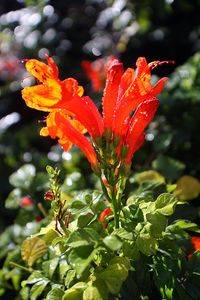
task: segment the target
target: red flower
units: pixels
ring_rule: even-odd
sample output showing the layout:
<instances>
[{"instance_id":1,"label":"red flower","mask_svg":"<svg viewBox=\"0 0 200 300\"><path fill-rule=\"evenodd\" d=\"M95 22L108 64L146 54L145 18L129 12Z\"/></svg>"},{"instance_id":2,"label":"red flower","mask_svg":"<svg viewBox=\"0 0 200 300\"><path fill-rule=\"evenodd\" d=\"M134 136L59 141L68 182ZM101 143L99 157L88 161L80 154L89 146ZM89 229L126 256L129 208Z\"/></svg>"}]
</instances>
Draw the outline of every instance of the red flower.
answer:
<instances>
[{"instance_id":1,"label":"red flower","mask_svg":"<svg viewBox=\"0 0 200 300\"><path fill-rule=\"evenodd\" d=\"M24 208L24 207L28 207L33 206L33 200L28 196L26 196L22 198L20 202L20 206Z\"/></svg>"},{"instance_id":2,"label":"red flower","mask_svg":"<svg viewBox=\"0 0 200 300\"><path fill-rule=\"evenodd\" d=\"M46 120L46 126L41 131L41 135L47 136L48 135L54 138L58 138L60 144L64 150L68 151L72 144L76 144L84 153L93 166L98 164L96 152L98 153L98 157L101 161L102 150L98 148L101 145L103 134L107 135L107 143L114 143L119 162L129 164L134 154L144 141L144 130L153 117L158 106L158 100L154 97L160 93L167 78L162 78L154 86L150 82L151 76L150 71L157 65L163 63L158 61L148 64L145 58L141 57L136 61L137 71L129 68L124 72L122 63L117 60L112 58L106 66L107 73L106 78L106 85L104 90L102 102L103 110L103 118L100 114L93 101L88 97L83 97L83 88L79 86L75 79L69 78L62 81L58 78L58 69L52 58L47 56L48 65L36 60L28 60L26 64L27 70L39 80L40 84L35 86L25 88L22 92L22 96L28 106L33 108L50 112ZM92 145L84 135L87 131L90 135L93 143ZM113 159L110 157L107 162L113 163Z\"/></svg>"},{"instance_id":3,"label":"red flower","mask_svg":"<svg viewBox=\"0 0 200 300\"><path fill-rule=\"evenodd\" d=\"M191 238L191 242L193 247L193 252L198 251L196 250L200 250L200 237L194 236ZM187 257L189 258L187 259L191 259L193 254L194 253L189 253Z\"/></svg>"},{"instance_id":4,"label":"red flower","mask_svg":"<svg viewBox=\"0 0 200 300\"><path fill-rule=\"evenodd\" d=\"M194 251L200 250L200 237L193 236L191 239L192 244L194 249Z\"/></svg>"}]
</instances>

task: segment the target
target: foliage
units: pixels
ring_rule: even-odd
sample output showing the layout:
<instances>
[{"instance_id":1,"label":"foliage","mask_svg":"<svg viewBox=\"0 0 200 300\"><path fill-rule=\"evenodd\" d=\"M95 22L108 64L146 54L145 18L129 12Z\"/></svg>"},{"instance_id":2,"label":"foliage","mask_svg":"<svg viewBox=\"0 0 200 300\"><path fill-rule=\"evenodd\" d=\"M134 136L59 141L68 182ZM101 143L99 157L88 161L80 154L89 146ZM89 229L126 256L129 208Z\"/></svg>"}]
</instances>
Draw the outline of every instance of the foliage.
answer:
<instances>
[{"instance_id":1,"label":"foliage","mask_svg":"<svg viewBox=\"0 0 200 300\"><path fill-rule=\"evenodd\" d=\"M106 209L108 205L100 191L88 190L74 194L73 201L68 201L66 206L62 205L66 203L60 196L64 185L60 185L58 178L59 171L49 166L47 169L50 177L50 188L53 193L53 198L47 200L51 205L50 213L39 223L27 223L24 228L17 224L9 228L1 236L1 256L6 257L0 279L1 293L12 287L18 291L17 299L81 299L85 300L92 299L102 300L111 299L140 299L144 298L153 299L199 299L199 277L200 273L198 267L200 258L198 250L189 259L187 258L192 249L189 233L200 233L200 229L193 221L196 217L195 210L188 220L183 220L178 208L181 206L188 211L190 204L180 202L176 195L176 185L168 185L163 176L156 172L150 171L137 174L130 178L131 192L120 214L120 228L115 228L112 213L100 221L100 213ZM11 247L11 234L14 235L16 244L7 256L7 249ZM25 241L21 245L21 241L26 237ZM19 287L22 280L22 288ZM35 246L40 244L40 248Z\"/></svg>"}]
</instances>

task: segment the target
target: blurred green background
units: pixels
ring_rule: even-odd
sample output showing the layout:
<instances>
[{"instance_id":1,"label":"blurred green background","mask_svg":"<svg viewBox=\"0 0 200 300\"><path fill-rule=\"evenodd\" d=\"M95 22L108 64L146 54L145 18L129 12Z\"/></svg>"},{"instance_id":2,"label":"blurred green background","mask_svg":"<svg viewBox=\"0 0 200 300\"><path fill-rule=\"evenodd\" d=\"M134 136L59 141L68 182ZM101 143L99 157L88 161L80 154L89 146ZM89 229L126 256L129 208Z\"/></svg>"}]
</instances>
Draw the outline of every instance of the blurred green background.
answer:
<instances>
[{"instance_id":1,"label":"blurred green background","mask_svg":"<svg viewBox=\"0 0 200 300\"><path fill-rule=\"evenodd\" d=\"M173 183L182 175L187 174L200 178L200 164L199 160L200 140L199 130L200 126L200 29L200 1L172 0L146 0L142 1L114 0L51 0L0 0L0 207L1 213L0 230L4 229L7 225L13 223L21 198L28 195L36 201L42 201L44 191L48 186L45 171L46 164L57 165L62 169L61 175L67 186L66 190L93 187L96 181L91 174L90 167L83 155L75 148L72 153L63 154L54 141L38 136L41 125L38 121L43 119L44 113L27 108L21 97L21 89L32 82L21 61L25 58L35 58L43 60L46 53L53 56L59 67L61 79L72 77L76 78L95 102L100 103L101 95L93 92L89 81L81 68L81 62L85 59L94 60L114 54L127 66L135 67L135 62L138 56L145 56L149 62L156 60L176 60L176 65L167 64L157 68L154 72L155 76L167 76L171 79L160 97L160 107L156 117L147 130L146 143L136 155L133 164L133 171L141 171L154 168L167 178L169 182ZM25 184L27 178L30 174L35 179ZM193 206L198 205L198 198L193 202ZM27 164L24 169L18 169Z\"/></svg>"}]
</instances>

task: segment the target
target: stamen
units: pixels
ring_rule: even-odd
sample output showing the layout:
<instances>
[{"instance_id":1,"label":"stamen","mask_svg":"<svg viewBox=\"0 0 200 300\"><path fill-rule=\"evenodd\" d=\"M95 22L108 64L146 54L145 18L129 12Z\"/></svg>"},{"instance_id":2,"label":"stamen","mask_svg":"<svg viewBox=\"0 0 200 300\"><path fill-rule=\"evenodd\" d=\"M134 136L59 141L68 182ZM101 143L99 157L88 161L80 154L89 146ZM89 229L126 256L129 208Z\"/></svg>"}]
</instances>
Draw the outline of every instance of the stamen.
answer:
<instances>
[{"instance_id":1,"label":"stamen","mask_svg":"<svg viewBox=\"0 0 200 300\"><path fill-rule=\"evenodd\" d=\"M164 61L155 61L148 64L149 68L152 70L158 66L165 64L172 63L170 64L175 64L176 62L171 60L168 60Z\"/></svg>"}]
</instances>

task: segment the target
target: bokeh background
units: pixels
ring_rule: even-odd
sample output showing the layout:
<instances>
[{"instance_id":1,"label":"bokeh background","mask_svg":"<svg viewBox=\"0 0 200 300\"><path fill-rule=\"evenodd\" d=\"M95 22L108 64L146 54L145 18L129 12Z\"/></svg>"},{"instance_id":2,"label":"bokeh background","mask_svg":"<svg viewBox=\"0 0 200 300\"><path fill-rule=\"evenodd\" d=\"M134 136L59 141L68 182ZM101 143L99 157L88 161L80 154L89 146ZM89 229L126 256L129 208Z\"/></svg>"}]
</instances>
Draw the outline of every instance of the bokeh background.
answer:
<instances>
[{"instance_id":1,"label":"bokeh background","mask_svg":"<svg viewBox=\"0 0 200 300\"><path fill-rule=\"evenodd\" d=\"M38 136L41 125L38 121L43 119L44 114L27 108L21 97L21 89L25 86L32 84L33 80L25 71L23 59L32 58L44 60L45 54L52 55L59 67L61 79L72 77L76 78L96 103L100 105L101 93L93 93L90 83L81 67L81 62L86 59L92 61L112 55L116 56L127 66L135 67L135 62L138 56L145 56L149 62L156 60L174 60L177 64L167 64L159 67L153 71L155 76L168 76L170 79L166 88L160 97L160 107L157 115L147 131L145 145L136 155L133 166L133 172L151 169L155 169L165 176L170 183L174 183L180 176L185 174L200 178L200 164L199 160L200 150L200 35L200 0L194 0L131 0L0 0L0 207L1 211L0 226L1 231L14 221L22 197L29 195L37 201L41 201L43 192L46 186L45 168L46 164L57 165L62 169L61 175L65 181L66 192L75 189L94 186L94 179L91 174L89 164L79 151L75 148L70 154L63 154L54 141ZM34 177L38 174L34 181L26 183L28 175ZM191 203L194 207L198 206L198 197Z\"/></svg>"}]
</instances>

